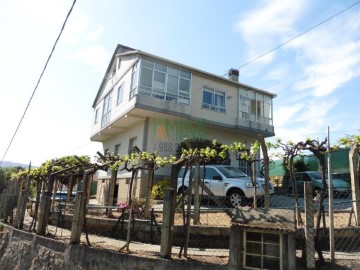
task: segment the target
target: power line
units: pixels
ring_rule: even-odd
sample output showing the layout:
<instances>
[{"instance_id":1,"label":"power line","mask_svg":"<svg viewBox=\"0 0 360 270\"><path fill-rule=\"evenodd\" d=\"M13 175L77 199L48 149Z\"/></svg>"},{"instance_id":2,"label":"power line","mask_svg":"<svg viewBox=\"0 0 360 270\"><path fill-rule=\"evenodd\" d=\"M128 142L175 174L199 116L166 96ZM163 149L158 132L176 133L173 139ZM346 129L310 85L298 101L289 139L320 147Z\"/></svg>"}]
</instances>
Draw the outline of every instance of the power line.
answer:
<instances>
[{"instance_id":1,"label":"power line","mask_svg":"<svg viewBox=\"0 0 360 270\"><path fill-rule=\"evenodd\" d=\"M337 16L346 11L350 9L356 5L360 3L360 1L358 1L353 4L335 14L319 23L309 28L301 33L286 41L282 43L268 51L256 57L242 65L237 69L240 69L252 63L266 55L272 52L289 43L301 36L311 31L321 25Z\"/></svg>"},{"instance_id":2,"label":"power line","mask_svg":"<svg viewBox=\"0 0 360 270\"><path fill-rule=\"evenodd\" d=\"M36 85L29 100L22 116L13 135L7 148L0 162L0 166L8 152L13 141L24 118L26 114L32 100L39 85L43 75L51 58L57 44L61 36L66 24L76 2L76 0L74 0L72 5L68 13L62 26L59 34L52 48L51 52L48 57L43 69L40 75Z\"/></svg>"}]
</instances>

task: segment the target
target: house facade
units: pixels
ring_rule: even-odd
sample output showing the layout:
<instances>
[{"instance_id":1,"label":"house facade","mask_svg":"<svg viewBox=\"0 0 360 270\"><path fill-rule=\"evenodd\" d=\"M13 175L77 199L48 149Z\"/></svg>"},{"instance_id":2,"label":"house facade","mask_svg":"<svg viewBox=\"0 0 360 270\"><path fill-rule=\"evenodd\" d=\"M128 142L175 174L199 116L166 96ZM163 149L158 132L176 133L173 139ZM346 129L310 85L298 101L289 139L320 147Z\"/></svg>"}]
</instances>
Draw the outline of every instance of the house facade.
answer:
<instances>
[{"instance_id":1,"label":"house facade","mask_svg":"<svg viewBox=\"0 0 360 270\"><path fill-rule=\"evenodd\" d=\"M220 143L227 144L238 141L250 146L257 138L260 133L266 137L274 136L273 117L273 100L275 94L243 84L238 82L239 71L233 69L229 71L229 79L219 76L154 55L118 44L115 50L93 104L94 114L91 131L91 141L102 142L104 152L110 152L116 154L126 154L132 151L133 146L137 146L141 151L153 152L158 150L162 156L169 156L175 153L177 145L185 138L196 138L217 139ZM122 199L127 197L127 185L130 176L125 173L119 172L117 180L116 194L117 198ZM136 195L144 198L146 189L146 172L141 172L136 183ZM159 179L169 175L169 168L162 168L155 172ZM110 179L110 174L105 172L99 175L99 179Z\"/></svg>"}]
</instances>

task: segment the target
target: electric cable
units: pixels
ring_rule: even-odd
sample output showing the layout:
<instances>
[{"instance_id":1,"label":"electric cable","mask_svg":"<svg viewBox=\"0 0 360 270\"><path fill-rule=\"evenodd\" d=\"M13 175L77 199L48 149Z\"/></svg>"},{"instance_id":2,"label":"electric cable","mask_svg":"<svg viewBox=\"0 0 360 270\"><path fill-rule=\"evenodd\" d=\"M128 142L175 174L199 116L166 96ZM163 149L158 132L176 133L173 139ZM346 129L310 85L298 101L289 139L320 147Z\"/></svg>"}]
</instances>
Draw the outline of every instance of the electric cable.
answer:
<instances>
[{"instance_id":1,"label":"electric cable","mask_svg":"<svg viewBox=\"0 0 360 270\"><path fill-rule=\"evenodd\" d=\"M59 34L57 37L55 42L49 55L42 71L40 75L36 85L29 100L22 116L13 135L7 148L0 162L0 167L10 148L15 137L24 118L26 114L32 100L39 85L43 75L51 58L57 44L62 34L68 19L71 13L76 2L76 0L74 0L72 5L68 13L62 26Z\"/></svg>"}]
</instances>

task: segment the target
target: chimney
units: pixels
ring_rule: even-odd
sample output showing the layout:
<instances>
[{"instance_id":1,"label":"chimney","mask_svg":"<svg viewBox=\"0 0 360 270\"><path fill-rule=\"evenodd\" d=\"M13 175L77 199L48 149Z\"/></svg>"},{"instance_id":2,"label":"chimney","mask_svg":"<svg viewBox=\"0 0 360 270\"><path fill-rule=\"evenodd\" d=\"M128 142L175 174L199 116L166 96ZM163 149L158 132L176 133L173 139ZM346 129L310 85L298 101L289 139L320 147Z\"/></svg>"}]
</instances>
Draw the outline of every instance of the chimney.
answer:
<instances>
[{"instance_id":1,"label":"chimney","mask_svg":"<svg viewBox=\"0 0 360 270\"><path fill-rule=\"evenodd\" d=\"M230 79L235 82L239 82L239 70L237 69L231 68L228 73L228 75L229 79Z\"/></svg>"}]
</instances>

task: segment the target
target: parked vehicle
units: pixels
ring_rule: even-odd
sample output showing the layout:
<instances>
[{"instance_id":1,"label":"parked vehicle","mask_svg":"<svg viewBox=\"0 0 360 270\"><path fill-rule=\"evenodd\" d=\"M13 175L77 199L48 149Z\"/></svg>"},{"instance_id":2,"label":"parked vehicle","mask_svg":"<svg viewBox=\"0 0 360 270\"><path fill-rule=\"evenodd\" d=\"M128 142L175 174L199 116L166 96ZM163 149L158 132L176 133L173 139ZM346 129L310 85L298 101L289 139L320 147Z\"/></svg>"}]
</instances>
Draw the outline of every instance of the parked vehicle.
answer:
<instances>
[{"instance_id":1,"label":"parked vehicle","mask_svg":"<svg viewBox=\"0 0 360 270\"><path fill-rule=\"evenodd\" d=\"M322 172L318 171L307 171L303 172L299 172L295 174L295 179L297 190L298 195L304 195L304 182L311 182L313 189L313 195L316 196L320 193L322 186ZM334 195L349 195L351 192L351 187L349 183L341 179L336 178L332 177L332 186ZM293 193L292 183L290 181L289 191L289 195ZM327 184L326 188L328 188L328 183L327 174L325 175Z\"/></svg>"},{"instance_id":2,"label":"parked vehicle","mask_svg":"<svg viewBox=\"0 0 360 270\"><path fill-rule=\"evenodd\" d=\"M254 199L254 188L250 177L238 169L227 165L205 165L205 175L204 173L203 166L200 167L200 176L205 185L213 192L215 196L228 197L232 206L243 206ZM182 182L185 171L183 167L178 174L178 181L177 192L180 194L184 190L188 189L190 171L188 170L184 179L184 185ZM265 183L263 178L257 178L256 183L258 200L263 200L265 192ZM274 189L271 183L269 183L269 193L274 194ZM205 176L203 180L203 175Z\"/></svg>"}]
</instances>

